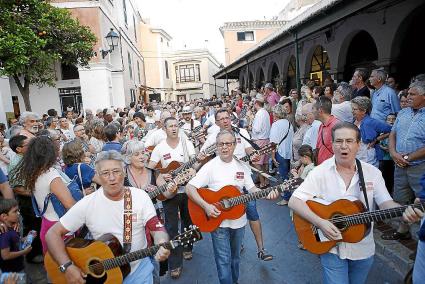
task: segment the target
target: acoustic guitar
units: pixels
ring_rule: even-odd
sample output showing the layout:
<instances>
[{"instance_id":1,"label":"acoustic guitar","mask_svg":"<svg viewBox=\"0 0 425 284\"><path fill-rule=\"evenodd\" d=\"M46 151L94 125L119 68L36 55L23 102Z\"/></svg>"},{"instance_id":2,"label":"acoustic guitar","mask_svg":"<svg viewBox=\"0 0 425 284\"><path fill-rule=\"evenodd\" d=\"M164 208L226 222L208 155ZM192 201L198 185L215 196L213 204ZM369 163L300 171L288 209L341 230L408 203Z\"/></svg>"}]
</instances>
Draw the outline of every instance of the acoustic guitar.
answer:
<instances>
[{"instance_id":1,"label":"acoustic guitar","mask_svg":"<svg viewBox=\"0 0 425 284\"><path fill-rule=\"evenodd\" d=\"M184 184L190 180L196 173L196 171L192 169L187 169L178 174L173 180L164 184L160 186L152 186L150 185L145 189L151 199L157 198L158 200L163 201L167 199L163 194L165 192L171 188L171 187L179 185Z\"/></svg>"},{"instance_id":2,"label":"acoustic guitar","mask_svg":"<svg viewBox=\"0 0 425 284\"><path fill-rule=\"evenodd\" d=\"M202 188L198 189L199 195L207 202L214 205L222 213L216 218L214 218L207 216L203 208L189 198L188 205L189 212L193 223L199 228L201 232L211 232L218 228L224 219L234 220L239 218L246 212L245 203L257 199L266 197L271 191L276 190L280 192L291 191L298 187L303 181L301 178L287 180L276 186L270 187L266 189L252 193L246 194L241 194L240 190L237 187L229 185L222 188L218 191L213 191L207 188Z\"/></svg>"},{"instance_id":3,"label":"acoustic guitar","mask_svg":"<svg viewBox=\"0 0 425 284\"><path fill-rule=\"evenodd\" d=\"M118 239L111 234L106 234L97 240L89 240L74 238L66 242L66 250L69 256L75 265L81 269L83 273L87 274L86 283L102 283L111 284L122 283L124 278L130 273L130 267L129 263L150 256L154 256L161 246L170 250L180 246L186 246L202 239L202 235L196 226L192 226L190 229L185 231L170 241L144 249L139 250L122 255L122 247ZM66 283L65 274L59 271L59 264L55 262L48 252L45 256L44 264L49 277L52 283Z\"/></svg>"},{"instance_id":4,"label":"acoustic guitar","mask_svg":"<svg viewBox=\"0 0 425 284\"><path fill-rule=\"evenodd\" d=\"M334 247L339 242L358 243L370 232L371 222L400 217L408 206L424 210L424 202L389 209L385 209L373 211L366 211L365 207L360 200L351 201L346 199L341 199L331 203L318 199L306 201L310 209L321 218L326 219L332 223L341 231L342 240L330 240L325 237L319 228L312 224L294 212L294 223L297 234L300 241L303 245L305 249L315 254L322 254L326 253Z\"/></svg>"}]
</instances>

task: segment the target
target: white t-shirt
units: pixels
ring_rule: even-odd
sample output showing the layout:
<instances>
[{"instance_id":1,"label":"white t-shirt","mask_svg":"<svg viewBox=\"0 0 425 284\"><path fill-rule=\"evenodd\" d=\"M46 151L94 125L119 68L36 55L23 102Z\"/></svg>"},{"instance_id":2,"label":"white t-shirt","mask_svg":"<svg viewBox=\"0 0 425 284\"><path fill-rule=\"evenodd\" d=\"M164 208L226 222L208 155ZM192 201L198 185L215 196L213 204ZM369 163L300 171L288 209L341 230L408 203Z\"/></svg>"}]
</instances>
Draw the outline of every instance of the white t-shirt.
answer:
<instances>
[{"instance_id":1,"label":"white t-shirt","mask_svg":"<svg viewBox=\"0 0 425 284\"><path fill-rule=\"evenodd\" d=\"M179 143L175 149L169 146L166 140L163 141L155 147L151 155L150 160L155 163L161 162L162 168L166 168L172 161L176 161L180 163L184 163L188 162L190 158L194 157L196 154L195 149L193 144L185 138L180 138ZM187 151L186 158L183 150L182 139L185 139L186 147ZM184 193L184 187L179 187L178 193Z\"/></svg>"},{"instance_id":2,"label":"white t-shirt","mask_svg":"<svg viewBox=\"0 0 425 284\"><path fill-rule=\"evenodd\" d=\"M11 149L7 147L3 147L1 150L1 154L5 156L9 161L10 162L16 155L16 153L11 150ZM0 168L6 176L7 174L8 176L8 164L0 160Z\"/></svg>"},{"instance_id":3,"label":"white t-shirt","mask_svg":"<svg viewBox=\"0 0 425 284\"><path fill-rule=\"evenodd\" d=\"M341 121L352 123L353 121L353 117L352 113L351 102L349 101L344 101L344 102L337 104L332 104L332 108L331 113L333 115Z\"/></svg>"},{"instance_id":4,"label":"white t-shirt","mask_svg":"<svg viewBox=\"0 0 425 284\"><path fill-rule=\"evenodd\" d=\"M160 129L156 128L156 129L149 131L147 136L145 144L145 147L156 146L160 143L167 138L166 132L161 128Z\"/></svg>"},{"instance_id":5,"label":"white t-shirt","mask_svg":"<svg viewBox=\"0 0 425 284\"><path fill-rule=\"evenodd\" d=\"M113 234L123 245L123 212L124 208L123 199L116 201L108 199L105 195L102 186L99 190L85 197L74 205L60 220L61 224L70 232L74 232L85 224L95 239L99 238L103 235L109 233ZM132 227L132 239L131 252L146 248L147 244L145 233L145 228L147 221L156 216L156 212L151 200L146 192L136 188L130 187L132 198L132 218L133 222ZM130 262L132 273L141 260Z\"/></svg>"},{"instance_id":6,"label":"white t-shirt","mask_svg":"<svg viewBox=\"0 0 425 284\"><path fill-rule=\"evenodd\" d=\"M357 173L354 175L347 190L343 179L336 169L335 156L333 156L312 170L307 176L303 183L294 191L293 196L305 201L312 199L315 197L331 202L335 201L339 199L360 200L365 204L364 198L359 186L359 177ZM374 210L374 204L379 205L392 199L387 190L381 172L375 167L367 163L361 162L367 193L369 206ZM363 240L357 243L348 243L342 242L330 250L330 253L337 254L342 259L358 260L367 258L371 256L375 253L375 246L373 237L373 233L369 233Z\"/></svg>"},{"instance_id":7,"label":"white t-shirt","mask_svg":"<svg viewBox=\"0 0 425 284\"><path fill-rule=\"evenodd\" d=\"M255 187L251 175L250 169L249 169L241 163L233 159L230 163L226 163L221 160L220 157L216 157L203 166L196 175L189 183L191 185L197 188L207 187L213 191L219 191L223 186L230 185L236 186L243 194L243 187L249 190ZM237 219L233 220L224 220L219 227L236 229L245 226L247 221L245 213L244 215Z\"/></svg>"},{"instance_id":8,"label":"white t-shirt","mask_svg":"<svg viewBox=\"0 0 425 284\"><path fill-rule=\"evenodd\" d=\"M182 129L188 133L189 133L193 130L191 130L191 125L190 121L188 124L185 120L184 122L185 122L183 126L180 128ZM200 126L200 122L196 120L193 120L193 128L195 128L199 126Z\"/></svg>"},{"instance_id":9,"label":"white t-shirt","mask_svg":"<svg viewBox=\"0 0 425 284\"><path fill-rule=\"evenodd\" d=\"M237 144L235 149L234 154L238 159L240 159L246 156L246 149L252 147L248 142L239 135L239 133L235 133L236 139ZM207 148L212 145L216 143L216 137L220 130L220 128L215 132L208 136L207 140L206 140L201 149L201 151L205 150ZM240 131L242 135L248 139L250 139L250 136L246 129L241 128Z\"/></svg>"},{"instance_id":10,"label":"white t-shirt","mask_svg":"<svg viewBox=\"0 0 425 284\"><path fill-rule=\"evenodd\" d=\"M269 139L271 125L270 124L270 116L268 112L263 108L260 108L255 115L252 126L252 137L254 140L265 139Z\"/></svg>"},{"instance_id":11,"label":"white t-shirt","mask_svg":"<svg viewBox=\"0 0 425 284\"><path fill-rule=\"evenodd\" d=\"M44 201L47 195L51 192L50 187L51 182L55 179L61 177L57 169L51 167L48 171L40 175L36 180L35 185L34 196L36 200L40 211L42 211L44 205ZM46 212L43 216L50 221L58 221L59 219L58 215L57 215L51 202L49 202Z\"/></svg>"}]
</instances>

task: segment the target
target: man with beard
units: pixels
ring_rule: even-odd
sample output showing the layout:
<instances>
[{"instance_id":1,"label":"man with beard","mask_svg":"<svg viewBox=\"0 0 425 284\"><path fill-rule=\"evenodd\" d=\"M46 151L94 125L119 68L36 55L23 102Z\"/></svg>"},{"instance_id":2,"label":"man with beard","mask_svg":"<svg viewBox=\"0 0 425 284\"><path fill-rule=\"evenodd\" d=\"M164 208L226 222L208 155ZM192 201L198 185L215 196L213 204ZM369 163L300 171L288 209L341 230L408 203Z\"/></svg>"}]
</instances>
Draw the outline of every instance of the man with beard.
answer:
<instances>
[{"instance_id":1,"label":"man with beard","mask_svg":"<svg viewBox=\"0 0 425 284\"><path fill-rule=\"evenodd\" d=\"M39 122L40 118L38 114L33 112L24 112L20 117L20 123L23 127L19 134L25 136L29 138L34 138L37 133L38 133L39 129Z\"/></svg>"}]
</instances>

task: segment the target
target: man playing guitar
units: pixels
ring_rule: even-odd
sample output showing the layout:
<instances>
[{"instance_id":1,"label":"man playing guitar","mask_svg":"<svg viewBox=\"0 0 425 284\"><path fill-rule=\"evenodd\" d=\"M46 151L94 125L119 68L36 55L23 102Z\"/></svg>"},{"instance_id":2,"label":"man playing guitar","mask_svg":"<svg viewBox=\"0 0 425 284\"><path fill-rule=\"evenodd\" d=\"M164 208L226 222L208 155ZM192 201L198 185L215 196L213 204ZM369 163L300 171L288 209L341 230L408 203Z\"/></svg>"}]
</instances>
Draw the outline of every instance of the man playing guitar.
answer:
<instances>
[{"instance_id":1,"label":"man playing guitar","mask_svg":"<svg viewBox=\"0 0 425 284\"><path fill-rule=\"evenodd\" d=\"M289 206L298 215L317 227L321 241L342 239L340 230L330 221L320 217L312 211L306 203L307 200L322 199L328 202L333 202L340 199L356 199L372 207L376 203L381 210L401 206L393 201L387 190L381 173L377 168L369 164L361 162L362 171L357 168L355 158L360 146L360 130L352 123L342 122L332 128L332 145L334 156L325 161L319 166L312 170L303 183L295 191L289 201ZM340 242L327 253L320 255L323 271L323 283L365 283L372 264L375 251L373 232L369 234L357 243ZM416 222L424 214L419 210L408 207L402 216L405 222ZM364 176L364 183L368 201L365 201L364 195L359 186L361 171Z\"/></svg>"},{"instance_id":2,"label":"man playing guitar","mask_svg":"<svg viewBox=\"0 0 425 284\"><path fill-rule=\"evenodd\" d=\"M148 166L148 168L155 168L159 161L161 162L162 168L166 168L173 160L182 163L187 162L196 155L193 144L184 135L179 135L178 120L173 117L168 117L164 122L164 128L167 138L156 146L152 153ZM189 227L192 223L189 214L187 204L187 196L184 191L184 187L179 187L175 196L164 196L170 198L163 202L165 217L165 223L171 238L175 237L179 232L179 221L178 214L180 211L181 224L181 228ZM183 261L183 257L188 260L192 258L192 247L188 246L184 250L180 247L172 251L168 261L171 277L176 278L180 277ZM163 178L166 181L171 181L172 177L170 174L160 174L159 179Z\"/></svg>"},{"instance_id":3,"label":"man playing guitar","mask_svg":"<svg viewBox=\"0 0 425 284\"><path fill-rule=\"evenodd\" d=\"M264 243L263 239L261 222L260 222L255 200L249 202L246 207L246 211L247 217L249 221L250 227L254 235L257 245L258 252L257 253L258 257L262 260L268 261L273 259L272 255L267 253L264 247ZM239 133L234 133L236 139L236 143L234 151L234 155L239 159L240 159L254 152L253 147L243 138L240 136L242 135L248 139L250 138L249 134L245 129L241 128ZM215 117L215 122L217 126L219 126L220 131L225 130L233 133L230 115L226 109L221 109L216 112ZM201 149L201 153L210 146L215 143L218 132L214 132L209 135L206 141ZM255 161L258 156L255 153L251 159Z\"/></svg>"},{"instance_id":4,"label":"man playing guitar","mask_svg":"<svg viewBox=\"0 0 425 284\"><path fill-rule=\"evenodd\" d=\"M157 217L155 209L147 193L137 188L124 188L124 164L121 154L115 151L105 151L98 154L96 161L96 171L100 178L102 187L94 193L88 195L73 206L46 234L46 241L48 245L48 251L57 263L61 265L57 268L66 275L67 283L85 283L83 272L71 261L65 249L65 245L62 237L69 232L75 232L85 224L95 239L107 233L113 234L122 244L128 243L131 245L123 246L131 252L148 247L144 228L148 228L156 244L168 241L168 236L163 226ZM131 263L131 273L125 278L123 283L153 283L153 266L151 261L148 257ZM124 210L124 196L131 197L131 217L130 236L125 242L126 231L123 214ZM170 251L161 247L154 258L158 261L166 260Z\"/></svg>"},{"instance_id":5,"label":"man playing guitar","mask_svg":"<svg viewBox=\"0 0 425 284\"><path fill-rule=\"evenodd\" d=\"M186 192L192 200L204 209L206 215L212 218L218 217L222 213L215 206L204 201L196 190L202 187L207 187L213 191L217 191L227 185L232 185L238 187L241 192L244 187L250 192L258 191L252 180L250 169L240 162L234 159L233 157L237 142L234 133L227 130L222 130L216 136L216 141L219 157L215 158L203 166L194 178L190 181L186 187ZM216 264L220 283L227 284L237 283L239 275L240 252L246 223L246 214L235 220L225 220L221 223L220 227L211 233ZM269 199L278 197L277 191L272 191L267 197Z\"/></svg>"},{"instance_id":6,"label":"man playing guitar","mask_svg":"<svg viewBox=\"0 0 425 284\"><path fill-rule=\"evenodd\" d=\"M204 131L202 129L199 131L194 131L194 129L198 127L201 128L201 123L197 120L192 119L192 110L190 106L184 106L181 112L184 124L181 127L188 136L191 135L194 139L198 140L194 135L199 134L200 134L200 131ZM205 139L203 137L199 137L199 142L201 143L201 144L205 142Z\"/></svg>"}]
</instances>

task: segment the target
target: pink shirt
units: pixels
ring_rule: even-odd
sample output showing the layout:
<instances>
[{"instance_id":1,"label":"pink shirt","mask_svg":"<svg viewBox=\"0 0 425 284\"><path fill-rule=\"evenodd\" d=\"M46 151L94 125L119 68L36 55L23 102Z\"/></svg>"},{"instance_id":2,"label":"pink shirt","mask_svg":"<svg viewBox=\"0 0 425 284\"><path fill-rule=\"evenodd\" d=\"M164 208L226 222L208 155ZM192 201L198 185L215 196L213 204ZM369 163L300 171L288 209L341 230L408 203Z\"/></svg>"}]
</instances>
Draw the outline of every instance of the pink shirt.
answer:
<instances>
[{"instance_id":1,"label":"pink shirt","mask_svg":"<svg viewBox=\"0 0 425 284\"><path fill-rule=\"evenodd\" d=\"M273 107L278 103L280 98L278 94L276 92L272 91L267 97L267 101L269 105Z\"/></svg>"},{"instance_id":2,"label":"pink shirt","mask_svg":"<svg viewBox=\"0 0 425 284\"><path fill-rule=\"evenodd\" d=\"M334 125L335 125L340 122L336 117L332 116L331 115L327 122L323 124L322 124L319 129L317 141L316 148L318 151L318 158L317 165L319 165L324 161L328 159L334 155L332 147L332 138L331 131Z\"/></svg>"}]
</instances>

